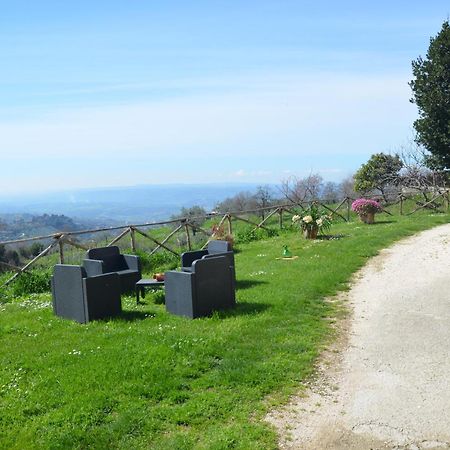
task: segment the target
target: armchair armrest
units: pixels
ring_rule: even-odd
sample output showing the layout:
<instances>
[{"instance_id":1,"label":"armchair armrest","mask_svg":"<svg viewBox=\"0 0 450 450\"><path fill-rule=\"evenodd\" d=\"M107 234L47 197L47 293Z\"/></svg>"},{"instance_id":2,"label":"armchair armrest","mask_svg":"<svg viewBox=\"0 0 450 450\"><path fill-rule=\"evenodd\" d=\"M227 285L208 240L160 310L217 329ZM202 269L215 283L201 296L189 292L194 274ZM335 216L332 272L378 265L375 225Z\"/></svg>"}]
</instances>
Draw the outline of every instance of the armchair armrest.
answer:
<instances>
[{"instance_id":1,"label":"armchair armrest","mask_svg":"<svg viewBox=\"0 0 450 450\"><path fill-rule=\"evenodd\" d=\"M85 268L87 276L89 277L98 275L102 275L104 272L104 265L103 261L99 260L85 259L83 261L83 267Z\"/></svg>"},{"instance_id":2,"label":"armchair armrest","mask_svg":"<svg viewBox=\"0 0 450 450\"><path fill-rule=\"evenodd\" d=\"M120 288L119 275L113 272L111 273L107 273L90 277L84 279L84 282L88 289L96 290L100 297L105 296L111 295L111 296L116 294L120 296Z\"/></svg>"},{"instance_id":3,"label":"armchair armrest","mask_svg":"<svg viewBox=\"0 0 450 450\"><path fill-rule=\"evenodd\" d=\"M234 259L234 252L232 251L225 251L227 252L209 254L209 253L203 256L201 259L205 259L217 257L221 256L225 256L226 257L230 260Z\"/></svg>"},{"instance_id":4,"label":"armchair armrest","mask_svg":"<svg viewBox=\"0 0 450 450\"><path fill-rule=\"evenodd\" d=\"M136 270L140 275L141 273L141 265L139 256L133 255L123 255L126 263L129 269L134 270Z\"/></svg>"},{"instance_id":5,"label":"armchair armrest","mask_svg":"<svg viewBox=\"0 0 450 450\"><path fill-rule=\"evenodd\" d=\"M116 315L122 311L121 303L119 274L115 273L109 273L101 275L85 278L83 279L85 302L85 310L88 321Z\"/></svg>"},{"instance_id":6,"label":"armchair armrest","mask_svg":"<svg viewBox=\"0 0 450 450\"><path fill-rule=\"evenodd\" d=\"M167 271L165 274L165 300L166 310L171 313L184 316L192 317L193 313L193 304L192 300L194 293L194 280L195 274L187 272L171 271Z\"/></svg>"},{"instance_id":7,"label":"armchair armrest","mask_svg":"<svg viewBox=\"0 0 450 450\"><path fill-rule=\"evenodd\" d=\"M181 256L181 266L184 267L190 267L194 261L200 259L204 256L208 254L208 250L198 250L200 251L196 251L184 252Z\"/></svg>"}]
</instances>

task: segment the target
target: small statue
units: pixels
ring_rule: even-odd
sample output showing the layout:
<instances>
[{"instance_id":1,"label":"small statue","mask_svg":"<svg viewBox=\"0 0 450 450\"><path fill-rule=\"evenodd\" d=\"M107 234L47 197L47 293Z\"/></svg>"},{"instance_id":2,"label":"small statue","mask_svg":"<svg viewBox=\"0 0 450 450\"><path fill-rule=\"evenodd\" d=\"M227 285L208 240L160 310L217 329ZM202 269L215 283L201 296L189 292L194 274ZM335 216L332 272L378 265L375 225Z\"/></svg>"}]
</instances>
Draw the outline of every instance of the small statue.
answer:
<instances>
[{"instance_id":1,"label":"small statue","mask_svg":"<svg viewBox=\"0 0 450 450\"><path fill-rule=\"evenodd\" d=\"M291 258L292 256L292 254L288 248L288 246L286 245L284 245L283 248L282 256L285 258Z\"/></svg>"}]
</instances>

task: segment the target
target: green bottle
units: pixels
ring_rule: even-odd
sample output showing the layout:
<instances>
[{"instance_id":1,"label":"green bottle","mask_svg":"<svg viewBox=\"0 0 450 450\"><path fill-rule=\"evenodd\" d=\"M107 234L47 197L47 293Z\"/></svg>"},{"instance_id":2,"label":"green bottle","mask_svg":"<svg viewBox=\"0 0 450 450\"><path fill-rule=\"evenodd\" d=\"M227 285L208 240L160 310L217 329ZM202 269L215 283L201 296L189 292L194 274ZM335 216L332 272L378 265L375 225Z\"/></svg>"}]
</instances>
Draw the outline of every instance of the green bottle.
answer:
<instances>
[{"instance_id":1,"label":"green bottle","mask_svg":"<svg viewBox=\"0 0 450 450\"><path fill-rule=\"evenodd\" d=\"M292 257L292 255L290 251L287 246L288 245L284 245L283 248L282 256L286 258L288 258Z\"/></svg>"}]
</instances>

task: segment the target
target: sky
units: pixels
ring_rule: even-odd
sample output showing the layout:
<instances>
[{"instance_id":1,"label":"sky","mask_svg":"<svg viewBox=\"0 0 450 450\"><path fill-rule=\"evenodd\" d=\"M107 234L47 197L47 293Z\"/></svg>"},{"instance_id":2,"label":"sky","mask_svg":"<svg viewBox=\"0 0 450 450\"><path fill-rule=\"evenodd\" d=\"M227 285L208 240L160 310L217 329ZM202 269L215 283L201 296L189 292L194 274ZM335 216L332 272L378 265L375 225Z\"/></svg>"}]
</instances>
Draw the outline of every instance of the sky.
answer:
<instances>
[{"instance_id":1,"label":"sky","mask_svg":"<svg viewBox=\"0 0 450 450\"><path fill-rule=\"evenodd\" d=\"M351 174L375 152L395 152L412 138L412 123L417 116L416 106L410 103L411 61L426 54L430 37L437 34L450 12L449 1L345 1L233 0L223 1L79 0L75 2L0 0L0 197L20 193L88 187L173 183L277 183L292 176L300 177L319 172L325 180L338 181Z\"/></svg>"}]
</instances>

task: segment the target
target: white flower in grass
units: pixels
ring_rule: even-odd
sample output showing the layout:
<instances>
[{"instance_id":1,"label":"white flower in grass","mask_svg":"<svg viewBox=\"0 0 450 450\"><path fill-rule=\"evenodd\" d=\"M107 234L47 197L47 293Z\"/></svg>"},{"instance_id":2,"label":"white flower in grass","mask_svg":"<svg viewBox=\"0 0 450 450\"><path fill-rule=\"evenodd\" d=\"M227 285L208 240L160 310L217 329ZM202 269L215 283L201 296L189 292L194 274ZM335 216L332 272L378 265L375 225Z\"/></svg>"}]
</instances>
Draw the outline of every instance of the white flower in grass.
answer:
<instances>
[{"instance_id":1,"label":"white flower in grass","mask_svg":"<svg viewBox=\"0 0 450 450\"><path fill-rule=\"evenodd\" d=\"M311 223L313 220L312 216L310 215L303 217L303 222L307 223Z\"/></svg>"},{"instance_id":2,"label":"white flower in grass","mask_svg":"<svg viewBox=\"0 0 450 450\"><path fill-rule=\"evenodd\" d=\"M316 220L316 223L319 227L322 226L323 222L323 220L324 219L320 218Z\"/></svg>"},{"instance_id":3,"label":"white flower in grass","mask_svg":"<svg viewBox=\"0 0 450 450\"><path fill-rule=\"evenodd\" d=\"M301 218L299 215L294 215L292 218L292 222L294 223L298 222Z\"/></svg>"}]
</instances>

